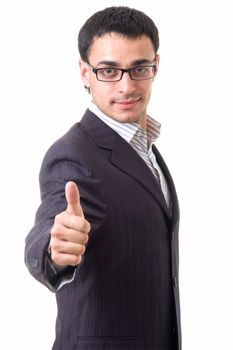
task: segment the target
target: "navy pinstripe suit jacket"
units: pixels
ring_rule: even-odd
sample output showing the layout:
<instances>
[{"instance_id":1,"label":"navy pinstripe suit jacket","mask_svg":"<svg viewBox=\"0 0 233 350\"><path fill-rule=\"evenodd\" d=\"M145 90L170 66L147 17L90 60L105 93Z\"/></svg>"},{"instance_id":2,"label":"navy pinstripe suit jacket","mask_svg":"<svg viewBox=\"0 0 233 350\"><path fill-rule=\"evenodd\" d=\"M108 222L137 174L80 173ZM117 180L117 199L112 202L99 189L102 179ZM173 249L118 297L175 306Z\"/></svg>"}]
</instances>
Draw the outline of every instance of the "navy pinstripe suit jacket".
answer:
<instances>
[{"instance_id":1,"label":"navy pinstripe suit jacket","mask_svg":"<svg viewBox=\"0 0 233 350\"><path fill-rule=\"evenodd\" d=\"M64 190L66 182L71 180L76 182L80 190L81 202L85 216L91 225L91 231L83 263L77 268L73 282L65 285L56 293L58 312L56 326L56 338L52 350L90 349L121 350L151 349L156 350L181 350L180 313L178 279L178 235L179 213L178 202L173 182L166 165L155 146L153 150L167 180L171 192L173 204L172 217L168 211L162 192L152 173L137 153L129 144L91 112L87 110L80 123L75 124L67 133L53 144L44 157L40 174L41 204L36 214L35 224L26 239L25 260L30 273L38 280L53 290L57 277L66 278L73 272L72 268L68 268L52 276L49 271L46 250L49 241L50 231L55 215L67 208Z\"/></svg>"}]
</instances>

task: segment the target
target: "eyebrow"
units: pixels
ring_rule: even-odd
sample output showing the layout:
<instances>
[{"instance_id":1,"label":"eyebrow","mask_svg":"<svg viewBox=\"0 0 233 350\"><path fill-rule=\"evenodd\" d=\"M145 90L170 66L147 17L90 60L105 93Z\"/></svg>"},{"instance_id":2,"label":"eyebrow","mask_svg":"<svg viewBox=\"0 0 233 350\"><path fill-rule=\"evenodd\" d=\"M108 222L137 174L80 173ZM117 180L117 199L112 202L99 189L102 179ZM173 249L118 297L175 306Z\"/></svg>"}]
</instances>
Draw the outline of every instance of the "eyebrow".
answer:
<instances>
[{"instance_id":1,"label":"eyebrow","mask_svg":"<svg viewBox=\"0 0 233 350\"><path fill-rule=\"evenodd\" d=\"M96 67L100 65L104 65L114 67L121 67L121 65L115 61L105 60L98 62L98 65L97 63ZM144 64L151 64L153 63L149 60L144 58L145 59L140 59L136 60L131 63L131 66L136 66ZM155 60L154 58L153 62Z\"/></svg>"}]
</instances>

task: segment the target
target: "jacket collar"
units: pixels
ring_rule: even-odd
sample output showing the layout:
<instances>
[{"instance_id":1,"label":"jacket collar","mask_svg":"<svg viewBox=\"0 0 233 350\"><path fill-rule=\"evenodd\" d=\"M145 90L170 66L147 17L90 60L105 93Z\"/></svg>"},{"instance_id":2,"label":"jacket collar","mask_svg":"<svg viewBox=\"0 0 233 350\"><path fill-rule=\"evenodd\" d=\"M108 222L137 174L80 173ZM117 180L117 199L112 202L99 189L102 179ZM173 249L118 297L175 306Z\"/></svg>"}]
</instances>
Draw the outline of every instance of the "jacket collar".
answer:
<instances>
[{"instance_id":1,"label":"jacket collar","mask_svg":"<svg viewBox=\"0 0 233 350\"><path fill-rule=\"evenodd\" d=\"M154 176L145 163L133 148L121 137L93 113L91 111L87 110L80 122L81 129L84 129L93 140L97 146L103 149L112 150L110 162L133 178L145 188L158 202L166 215L170 218L170 214L160 187ZM158 162L167 180L172 196L172 201L176 202L174 185L167 167L161 156L155 146L153 146L153 150L156 154Z\"/></svg>"}]
</instances>

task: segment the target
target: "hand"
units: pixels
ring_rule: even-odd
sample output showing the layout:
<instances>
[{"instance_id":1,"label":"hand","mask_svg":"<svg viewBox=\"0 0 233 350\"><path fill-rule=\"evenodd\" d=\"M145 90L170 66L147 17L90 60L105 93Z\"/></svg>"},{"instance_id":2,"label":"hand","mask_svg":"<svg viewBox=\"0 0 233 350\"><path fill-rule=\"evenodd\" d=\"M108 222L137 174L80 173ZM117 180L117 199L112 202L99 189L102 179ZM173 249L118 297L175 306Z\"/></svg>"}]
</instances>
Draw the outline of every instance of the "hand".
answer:
<instances>
[{"instance_id":1,"label":"hand","mask_svg":"<svg viewBox=\"0 0 233 350\"><path fill-rule=\"evenodd\" d=\"M51 259L57 264L61 266L66 266L68 265L75 266L81 263L83 253L85 252L85 246L88 240L88 234L90 231L90 226L89 222L85 219L82 208L80 202L80 197L78 188L75 183L70 181L66 184L65 191L66 198L67 202L67 209L56 216L55 219L54 224L51 230L51 238L50 243L51 255Z\"/></svg>"}]
</instances>

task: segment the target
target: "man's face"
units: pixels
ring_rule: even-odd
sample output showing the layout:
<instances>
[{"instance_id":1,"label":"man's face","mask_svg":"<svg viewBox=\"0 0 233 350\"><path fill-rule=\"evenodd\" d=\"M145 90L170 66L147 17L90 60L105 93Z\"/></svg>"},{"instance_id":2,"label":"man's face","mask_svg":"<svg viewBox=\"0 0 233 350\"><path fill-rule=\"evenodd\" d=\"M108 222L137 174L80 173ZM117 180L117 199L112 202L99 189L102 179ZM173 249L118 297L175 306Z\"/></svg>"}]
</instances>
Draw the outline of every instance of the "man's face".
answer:
<instances>
[{"instance_id":1,"label":"man's face","mask_svg":"<svg viewBox=\"0 0 233 350\"><path fill-rule=\"evenodd\" d=\"M98 106L100 110L110 117L120 122L138 122L144 126L146 119L146 111L150 96L152 87L153 79L137 81L131 79L128 73L124 73L121 81L111 82L106 82L98 81L95 74L89 66L80 59L80 70L82 79L85 85L90 88L90 92L94 103ZM109 68L111 67L128 69L140 65L148 65L158 63L159 57L156 55L150 38L144 35L135 39L124 37L116 33L109 33L97 38L95 38L89 52L89 64L95 68Z\"/></svg>"}]
</instances>

